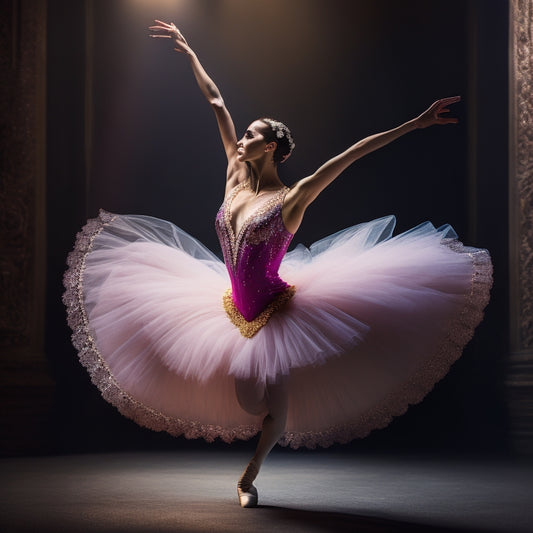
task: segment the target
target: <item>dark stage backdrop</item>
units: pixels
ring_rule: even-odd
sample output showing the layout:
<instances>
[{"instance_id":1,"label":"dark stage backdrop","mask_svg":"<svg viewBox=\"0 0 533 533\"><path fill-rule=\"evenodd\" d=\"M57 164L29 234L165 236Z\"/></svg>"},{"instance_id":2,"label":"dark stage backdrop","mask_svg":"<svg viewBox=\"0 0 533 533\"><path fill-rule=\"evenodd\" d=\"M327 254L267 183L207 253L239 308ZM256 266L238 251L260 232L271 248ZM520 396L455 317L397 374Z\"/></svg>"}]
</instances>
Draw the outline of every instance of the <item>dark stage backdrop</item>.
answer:
<instances>
[{"instance_id":1,"label":"dark stage backdrop","mask_svg":"<svg viewBox=\"0 0 533 533\"><path fill-rule=\"evenodd\" d=\"M289 184L315 170L317 166L362 137L395 126L417 115L439 97L461 94L464 101L453 109L461 124L415 132L356 163L311 206L295 241L307 244L349 225L395 213L399 232L430 219L436 226L450 222L466 243L491 249L497 270L494 297L485 321L460 361L424 402L387 428L342 449L504 449L505 425L501 363L507 344L506 308L507 160L507 1L442 0L268 0L96 1L87 3L58 0L48 2L48 330L47 350L57 390L51 437L56 449L65 451L149 447L204 446L144 430L124 419L98 396L72 350L60 300L64 260L80 227L101 208L120 213L139 213L169 219L218 252L213 220L223 196L225 160L212 112L197 88L186 57L172 52L168 42L148 39L147 27L155 17L177 23L221 89L240 134L257 116L272 116L289 124L296 142L295 153L281 168L281 177Z\"/></svg>"}]
</instances>

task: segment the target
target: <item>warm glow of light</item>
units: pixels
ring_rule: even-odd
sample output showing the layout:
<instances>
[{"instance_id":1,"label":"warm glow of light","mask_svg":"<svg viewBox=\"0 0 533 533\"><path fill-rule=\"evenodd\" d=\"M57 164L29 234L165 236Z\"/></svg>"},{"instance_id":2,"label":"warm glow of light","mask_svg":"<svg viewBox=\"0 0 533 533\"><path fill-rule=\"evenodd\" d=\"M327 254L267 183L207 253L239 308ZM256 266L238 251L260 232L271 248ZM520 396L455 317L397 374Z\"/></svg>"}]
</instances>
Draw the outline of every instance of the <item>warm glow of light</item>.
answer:
<instances>
[{"instance_id":1,"label":"warm glow of light","mask_svg":"<svg viewBox=\"0 0 533 533\"><path fill-rule=\"evenodd\" d=\"M198 2L194 0L121 0L121 10L127 20L134 24L151 24L155 18L167 22L175 22L179 27L184 21L192 19L197 10Z\"/></svg>"},{"instance_id":2,"label":"warm glow of light","mask_svg":"<svg viewBox=\"0 0 533 533\"><path fill-rule=\"evenodd\" d=\"M138 9L149 10L154 13L159 11L179 13L181 14L188 13L194 5L194 0L128 0L124 3L131 5L132 9Z\"/></svg>"}]
</instances>

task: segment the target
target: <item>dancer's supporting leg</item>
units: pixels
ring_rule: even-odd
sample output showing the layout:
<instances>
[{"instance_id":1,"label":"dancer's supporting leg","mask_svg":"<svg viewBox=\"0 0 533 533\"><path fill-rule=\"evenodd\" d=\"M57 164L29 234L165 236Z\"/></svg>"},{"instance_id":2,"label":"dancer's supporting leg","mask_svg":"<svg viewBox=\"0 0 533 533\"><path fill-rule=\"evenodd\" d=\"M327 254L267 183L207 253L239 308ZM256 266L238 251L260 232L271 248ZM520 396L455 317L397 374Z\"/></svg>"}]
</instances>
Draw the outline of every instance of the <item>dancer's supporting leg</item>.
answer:
<instances>
[{"instance_id":1,"label":"dancer's supporting leg","mask_svg":"<svg viewBox=\"0 0 533 533\"><path fill-rule=\"evenodd\" d=\"M241 407L252 414L267 413L263 421L261 435L254 455L241 477L238 484L238 493L241 507L255 507L258 499L256 488L252 485L263 462L283 433L287 417L288 401L288 377L282 376L276 383L259 386L254 380L236 381L236 389L237 397Z\"/></svg>"}]
</instances>

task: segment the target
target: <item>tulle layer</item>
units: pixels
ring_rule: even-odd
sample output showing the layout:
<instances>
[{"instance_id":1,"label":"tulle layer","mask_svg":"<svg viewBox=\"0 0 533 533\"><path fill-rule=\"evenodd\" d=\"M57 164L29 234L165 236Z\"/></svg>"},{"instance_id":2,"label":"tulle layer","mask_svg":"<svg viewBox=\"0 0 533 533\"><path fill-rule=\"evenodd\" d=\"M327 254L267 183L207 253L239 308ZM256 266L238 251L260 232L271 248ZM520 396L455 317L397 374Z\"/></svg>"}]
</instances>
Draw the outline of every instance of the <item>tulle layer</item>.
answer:
<instances>
[{"instance_id":1,"label":"tulle layer","mask_svg":"<svg viewBox=\"0 0 533 533\"><path fill-rule=\"evenodd\" d=\"M487 251L462 246L449 226L435 229L429 222L393 238L394 217L388 217L351 227L305 248L301 245L286 255L280 270L281 277L296 288L296 295L252 338L244 338L225 314L221 298L230 284L224 264L202 244L168 222L149 217L103 213L91 220L79 235L65 277L65 302L79 355L104 397L130 418L146 427L192 438L232 440L251 437L259 430L261 418L245 413L237 404L233 380L253 378L260 382L273 382L281 374L290 374L289 417L282 443L293 447L327 445L366 435L372 429L385 426L390 420L424 397L461 353L481 319L491 286L491 263Z\"/></svg>"}]
</instances>

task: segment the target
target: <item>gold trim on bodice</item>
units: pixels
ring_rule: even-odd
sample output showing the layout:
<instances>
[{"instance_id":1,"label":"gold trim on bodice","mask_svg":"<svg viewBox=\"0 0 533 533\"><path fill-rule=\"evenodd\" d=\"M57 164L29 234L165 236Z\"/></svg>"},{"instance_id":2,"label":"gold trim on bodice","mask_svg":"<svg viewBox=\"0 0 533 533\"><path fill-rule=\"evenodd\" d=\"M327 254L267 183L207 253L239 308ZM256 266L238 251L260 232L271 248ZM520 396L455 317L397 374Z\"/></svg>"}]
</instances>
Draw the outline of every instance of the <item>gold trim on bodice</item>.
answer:
<instances>
[{"instance_id":1,"label":"gold trim on bodice","mask_svg":"<svg viewBox=\"0 0 533 533\"><path fill-rule=\"evenodd\" d=\"M294 295L296 291L296 286L290 286L278 295L256 318L251 321L247 321L237 308L233 301L231 288L226 290L223 296L223 305L226 313L231 321L240 331L243 336L247 338L252 338L268 321L274 313L282 308Z\"/></svg>"}]
</instances>

